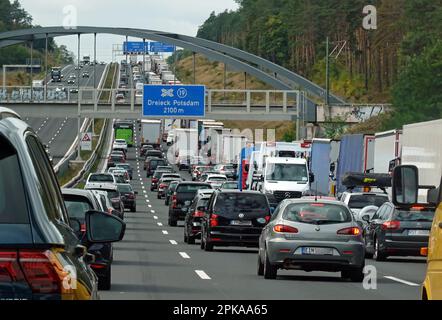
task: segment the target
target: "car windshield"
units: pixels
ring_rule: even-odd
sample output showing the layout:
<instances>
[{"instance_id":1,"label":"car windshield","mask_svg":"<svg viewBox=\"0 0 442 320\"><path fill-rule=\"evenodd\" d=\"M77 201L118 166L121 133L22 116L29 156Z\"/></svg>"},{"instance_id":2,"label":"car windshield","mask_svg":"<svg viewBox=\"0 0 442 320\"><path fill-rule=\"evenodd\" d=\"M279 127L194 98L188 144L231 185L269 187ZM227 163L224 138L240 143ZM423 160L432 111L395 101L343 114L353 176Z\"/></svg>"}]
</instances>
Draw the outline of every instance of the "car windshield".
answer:
<instances>
[{"instance_id":1,"label":"car windshield","mask_svg":"<svg viewBox=\"0 0 442 320\"><path fill-rule=\"evenodd\" d=\"M306 165L302 164L297 164L283 163L279 164L271 163L267 165L266 172L266 179L270 181L275 181L298 182L303 182L307 183L308 181L307 169Z\"/></svg>"},{"instance_id":2,"label":"car windshield","mask_svg":"<svg viewBox=\"0 0 442 320\"><path fill-rule=\"evenodd\" d=\"M211 187L207 185L193 184L180 184L177 189L177 193L195 193L200 189L210 189Z\"/></svg>"},{"instance_id":3,"label":"car windshield","mask_svg":"<svg viewBox=\"0 0 442 320\"><path fill-rule=\"evenodd\" d=\"M353 209L361 209L367 206L375 206L379 207L383 204L388 201L388 197L389 196L385 195L363 194L365 195L351 195L348 204L349 207Z\"/></svg>"},{"instance_id":4,"label":"car windshield","mask_svg":"<svg viewBox=\"0 0 442 320\"><path fill-rule=\"evenodd\" d=\"M407 211L397 210L394 219L395 220L406 222L414 222L412 221L421 222L432 222L434 217L435 211L433 210L427 210L417 211L413 210L411 211Z\"/></svg>"},{"instance_id":5,"label":"car windshield","mask_svg":"<svg viewBox=\"0 0 442 320\"><path fill-rule=\"evenodd\" d=\"M197 204L197 208L200 207L207 207L208 203L210 198L203 198L199 200Z\"/></svg>"},{"instance_id":6,"label":"car windshield","mask_svg":"<svg viewBox=\"0 0 442 320\"><path fill-rule=\"evenodd\" d=\"M98 174L94 175L91 175L89 182L114 182L112 175L108 174Z\"/></svg>"},{"instance_id":7,"label":"car windshield","mask_svg":"<svg viewBox=\"0 0 442 320\"><path fill-rule=\"evenodd\" d=\"M114 190L107 190L107 193L108 197L110 200L114 198L119 198L120 196L119 192Z\"/></svg>"},{"instance_id":8,"label":"car windshield","mask_svg":"<svg viewBox=\"0 0 442 320\"><path fill-rule=\"evenodd\" d=\"M151 159L150 164L151 169L155 169L160 165L164 165L165 163L165 161L163 160L152 160Z\"/></svg>"},{"instance_id":9,"label":"car windshield","mask_svg":"<svg viewBox=\"0 0 442 320\"><path fill-rule=\"evenodd\" d=\"M233 213L237 213L239 211L244 212L261 211L265 214L269 214L270 212L269 206L265 195L261 194L255 194L235 192L236 193L220 193L217 198L214 207L214 212L216 212L223 216L227 216Z\"/></svg>"},{"instance_id":10,"label":"car windshield","mask_svg":"<svg viewBox=\"0 0 442 320\"><path fill-rule=\"evenodd\" d=\"M64 201L69 216L70 218L74 218L78 219L82 222L84 222L85 218L85 213L88 211L93 209L87 200L75 199L70 199L69 198Z\"/></svg>"},{"instance_id":11,"label":"car windshield","mask_svg":"<svg viewBox=\"0 0 442 320\"><path fill-rule=\"evenodd\" d=\"M113 160L115 162L122 161L123 159L124 161L123 156L118 156L119 155L115 156L111 156L111 160Z\"/></svg>"},{"instance_id":12,"label":"car windshield","mask_svg":"<svg viewBox=\"0 0 442 320\"><path fill-rule=\"evenodd\" d=\"M283 219L294 222L312 224L332 224L347 223L352 221L352 216L348 209L343 206L334 204L316 202L314 203L301 203L291 204L287 206L285 210L283 215Z\"/></svg>"},{"instance_id":13,"label":"car windshield","mask_svg":"<svg viewBox=\"0 0 442 320\"><path fill-rule=\"evenodd\" d=\"M235 182L231 182L233 183L224 183L222 186L223 189L237 189L238 187L237 183Z\"/></svg>"},{"instance_id":14,"label":"car windshield","mask_svg":"<svg viewBox=\"0 0 442 320\"><path fill-rule=\"evenodd\" d=\"M118 183L124 183L126 182L124 176L120 175L116 175L118 176L115 176L117 184Z\"/></svg>"},{"instance_id":15,"label":"car windshield","mask_svg":"<svg viewBox=\"0 0 442 320\"><path fill-rule=\"evenodd\" d=\"M118 184L117 187L119 192L132 192L133 190L131 186L132 185L126 184Z\"/></svg>"}]
</instances>

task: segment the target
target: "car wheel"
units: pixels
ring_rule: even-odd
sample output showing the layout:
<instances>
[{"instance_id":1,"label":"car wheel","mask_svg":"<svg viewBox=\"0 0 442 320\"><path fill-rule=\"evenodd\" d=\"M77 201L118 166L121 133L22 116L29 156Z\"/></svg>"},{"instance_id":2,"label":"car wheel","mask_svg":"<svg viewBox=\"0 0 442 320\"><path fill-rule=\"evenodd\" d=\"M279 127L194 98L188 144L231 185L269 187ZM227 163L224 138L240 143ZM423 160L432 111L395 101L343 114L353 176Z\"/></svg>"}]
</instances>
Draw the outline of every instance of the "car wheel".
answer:
<instances>
[{"instance_id":1,"label":"car wheel","mask_svg":"<svg viewBox=\"0 0 442 320\"><path fill-rule=\"evenodd\" d=\"M161 197L158 193L157 195L157 199L161 199Z\"/></svg>"},{"instance_id":2,"label":"car wheel","mask_svg":"<svg viewBox=\"0 0 442 320\"><path fill-rule=\"evenodd\" d=\"M169 217L168 224L169 226L176 227L177 225L177 221L172 219Z\"/></svg>"},{"instance_id":3,"label":"car wheel","mask_svg":"<svg viewBox=\"0 0 442 320\"><path fill-rule=\"evenodd\" d=\"M195 238L192 236L188 236L187 241L187 243L191 245L195 244Z\"/></svg>"},{"instance_id":4,"label":"car wheel","mask_svg":"<svg viewBox=\"0 0 442 320\"><path fill-rule=\"evenodd\" d=\"M104 276L103 277L99 277L98 289L107 291L111 289L111 266L109 265Z\"/></svg>"},{"instance_id":5,"label":"car wheel","mask_svg":"<svg viewBox=\"0 0 442 320\"><path fill-rule=\"evenodd\" d=\"M134 205L131 209L131 212L136 212L136 208Z\"/></svg>"},{"instance_id":6,"label":"car wheel","mask_svg":"<svg viewBox=\"0 0 442 320\"><path fill-rule=\"evenodd\" d=\"M188 243L188 235L187 237L185 230L184 233L184 242L187 243Z\"/></svg>"},{"instance_id":7,"label":"car wheel","mask_svg":"<svg viewBox=\"0 0 442 320\"><path fill-rule=\"evenodd\" d=\"M214 245L211 243L206 241L208 240L206 239L204 247L204 250L207 252L212 252L214 248Z\"/></svg>"},{"instance_id":8,"label":"car wheel","mask_svg":"<svg viewBox=\"0 0 442 320\"><path fill-rule=\"evenodd\" d=\"M265 250L265 254L264 271L264 278L267 279L276 279L277 275L277 266L271 264L268 257L267 253Z\"/></svg>"},{"instance_id":9,"label":"car wheel","mask_svg":"<svg viewBox=\"0 0 442 320\"><path fill-rule=\"evenodd\" d=\"M379 241L376 237L375 242L375 246L374 250L373 259L377 261L385 261L386 257L386 255L380 250L379 245Z\"/></svg>"},{"instance_id":10,"label":"car wheel","mask_svg":"<svg viewBox=\"0 0 442 320\"><path fill-rule=\"evenodd\" d=\"M166 197L165 204L167 207L169 205L168 200Z\"/></svg>"},{"instance_id":11,"label":"car wheel","mask_svg":"<svg viewBox=\"0 0 442 320\"><path fill-rule=\"evenodd\" d=\"M257 270L257 275L259 276L263 276L264 274L264 264L263 264L259 253L258 253Z\"/></svg>"}]
</instances>

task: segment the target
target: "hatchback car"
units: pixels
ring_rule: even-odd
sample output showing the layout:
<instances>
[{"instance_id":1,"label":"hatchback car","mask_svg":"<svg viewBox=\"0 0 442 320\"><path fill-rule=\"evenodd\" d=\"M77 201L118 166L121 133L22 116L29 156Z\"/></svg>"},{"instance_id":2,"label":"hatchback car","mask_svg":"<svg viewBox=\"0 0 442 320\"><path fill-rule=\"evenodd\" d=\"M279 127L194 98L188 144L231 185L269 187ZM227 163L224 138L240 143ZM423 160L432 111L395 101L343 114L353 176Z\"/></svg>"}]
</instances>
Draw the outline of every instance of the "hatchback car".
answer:
<instances>
[{"instance_id":1,"label":"hatchback car","mask_svg":"<svg viewBox=\"0 0 442 320\"><path fill-rule=\"evenodd\" d=\"M163 174L170 173L171 173L171 171L164 169L162 170L156 170L153 175L152 177L150 191L154 191L157 190L159 182L159 181L163 175ZM174 173L173 175L175 177L176 177ZM179 174L178 177L179 179Z\"/></svg>"},{"instance_id":2,"label":"hatchback car","mask_svg":"<svg viewBox=\"0 0 442 320\"><path fill-rule=\"evenodd\" d=\"M8 300L81 300L98 298L98 278L89 265L93 262L93 255L89 255L75 233L82 229L79 223L69 218L55 174L42 144L35 132L12 110L0 107L0 252L0 277L1 299ZM88 243L114 242L122 239L125 229L124 222L106 213L95 211L88 211L85 215L85 226ZM77 269L75 286L69 284L74 280L69 273Z\"/></svg>"},{"instance_id":3,"label":"hatchback car","mask_svg":"<svg viewBox=\"0 0 442 320\"><path fill-rule=\"evenodd\" d=\"M165 192L165 205L168 206L169 206L170 202L170 200L176 189L178 185L181 181L171 181L166 191Z\"/></svg>"},{"instance_id":4,"label":"hatchback car","mask_svg":"<svg viewBox=\"0 0 442 320\"><path fill-rule=\"evenodd\" d=\"M270 222L263 230L259 240L258 269L258 275L263 275L267 279L276 279L278 269L294 269L308 271L318 271L341 272L341 277L357 282L362 282L364 275L363 271L365 264L365 247L362 237L362 232L355 220L349 208L343 203L338 201L295 199L287 199L282 201L273 214Z\"/></svg>"},{"instance_id":5,"label":"hatchback car","mask_svg":"<svg viewBox=\"0 0 442 320\"><path fill-rule=\"evenodd\" d=\"M120 155L110 155L108 158L107 164L107 168L114 167L119 163L124 163L126 162L124 156Z\"/></svg>"},{"instance_id":6,"label":"hatchback car","mask_svg":"<svg viewBox=\"0 0 442 320\"><path fill-rule=\"evenodd\" d=\"M127 144L126 140L122 139L115 139L114 143L113 144L113 148L111 149L122 149L127 150L128 147Z\"/></svg>"},{"instance_id":7,"label":"hatchback car","mask_svg":"<svg viewBox=\"0 0 442 320\"><path fill-rule=\"evenodd\" d=\"M215 174L208 174L202 182L205 182L211 184L213 188L220 188L224 182L225 182L228 180L226 176L225 175Z\"/></svg>"},{"instance_id":8,"label":"hatchback car","mask_svg":"<svg viewBox=\"0 0 442 320\"><path fill-rule=\"evenodd\" d=\"M120 192L124 206L125 208L129 208L132 212L136 212L136 196L139 192L134 191L131 185L126 183L127 184L117 184L118 191Z\"/></svg>"},{"instance_id":9,"label":"hatchback car","mask_svg":"<svg viewBox=\"0 0 442 320\"><path fill-rule=\"evenodd\" d=\"M195 239L200 238L201 234L201 221L205 214L206 209L211 195L202 193L198 193L195 197L187 211L186 216L184 222L184 242L190 244L195 244Z\"/></svg>"},{"instance_id":10,"label":"hatchback car","mask_svg":"<svg viewBox=\"0 0 442 320\"><path fill-rule=\"evenodd\" d=\"M158 183L158 188L157 199L162 199L166 194L170 183L174 181L181 182L182 180L182 178L172 177L164 177L160 179Z\"/></svg>"},{"instance_id":11,"label":"hatchback car","mask_svg":"<svg viewBox=\"0 0 442 320\"><path fill-rule=\"evenodd\" d=\"M152 157L153 158L147 157L144 163L144 168L146 171L146 177L148 178L153 175L153 174L157 169L158 166L166 166L166 164L167 164L165 159Z\"/></svg>"},{"instance_id":12,"label":"hatchback car","mask_svg":"<svg viewBox=\"0 0 442 320\"><path fill-rule=\"evenodd\" d=\"M100 186L104 184L111 184L116 185L117 181L114 175L109 173L92 173L91 175L90 173L86 181L85 186L86 189L94 189L94 186Z\"/></svg>"},{"instance_id":13,"label":"hatchback car","mask_svg":"<svg viewBox=\"0 0 442 320\"><path fill-rule=\"evenodd\" d=\"M234 246L257 247L259 237L264 226L269 222L271 215L270 207L267 199L265 195L261 193L252 191L216 190L212 195L202 220L201 241L201 248L207 251L212 251L215 246Z\"/></svg>"},{"instance_id":14,"label":"hatchback car","mask_svg":"<svg viewBox=\"0 0 442 320\"><path fill-rule=\"evenodd\" d=\"M126 170L128 173L131 181L133 178L133 169L129 163L118 163L117 165L116 163L116 168L120 168Z\"/></svg>"},{"instance_id":15,"label":"hatchback car","mask_svg":"<svg viewBox=\"0 0 442 320\"><path fill-rule=\"evenodd\" d=\"M368 222L368 226L364 229L364 238L366 245L367 257L371 257L378 261L383 261L389 256L420 256L420 249L428 246L430 232L435 212L435 208L429 208L419 205L409 209L397 208L390 202L385 202L378 210L371 219L367 216L362 217L364 221Z\"/></svg>"}]
</instances>

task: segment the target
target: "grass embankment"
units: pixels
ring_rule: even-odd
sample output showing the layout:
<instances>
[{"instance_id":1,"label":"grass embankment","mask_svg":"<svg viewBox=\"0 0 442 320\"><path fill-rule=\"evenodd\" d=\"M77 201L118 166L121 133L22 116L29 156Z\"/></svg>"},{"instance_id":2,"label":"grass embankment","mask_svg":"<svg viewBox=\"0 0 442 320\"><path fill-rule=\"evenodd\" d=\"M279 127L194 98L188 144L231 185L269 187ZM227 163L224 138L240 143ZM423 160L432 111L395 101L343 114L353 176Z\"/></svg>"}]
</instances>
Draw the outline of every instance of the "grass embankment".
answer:
<instances>
[{"instance_id":1,"label":"grass embankment","mask_svg":"<svg viewBox=\"0 0 442 320\"><path fill-rule=\"evenodd\" d=\"M111 63L109 67L106 79L103 88L106 89L110 89L114 88L116 80L117 81L118 81L116 73L118 65L119 64L113 63ZM110 92L108 91L103 91L101 95L99 100L102 101L109 101L110 97Z\"/></svg>"}]
</instances>

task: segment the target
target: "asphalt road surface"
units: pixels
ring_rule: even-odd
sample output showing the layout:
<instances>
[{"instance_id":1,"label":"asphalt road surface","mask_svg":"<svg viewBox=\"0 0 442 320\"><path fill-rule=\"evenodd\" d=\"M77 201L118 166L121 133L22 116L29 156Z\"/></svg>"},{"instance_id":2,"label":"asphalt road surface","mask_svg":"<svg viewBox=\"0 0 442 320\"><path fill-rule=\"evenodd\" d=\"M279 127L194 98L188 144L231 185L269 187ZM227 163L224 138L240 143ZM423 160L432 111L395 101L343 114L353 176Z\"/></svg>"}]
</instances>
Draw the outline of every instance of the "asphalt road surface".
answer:
<instances>
[{"instance_id":1,"label":"asphalt road surface","mask_svg":"<svg viewBox=\"0 0 442 320\"><path fill-rule=\"evenodd\" d=\"M48 145L55 165L61 160L76 138L78 126L77 119L59 118L26 118L25 121L34 129L41 139L43 143ZM86 66L80 70L80 86L92 88L94 87L94 66ZM58 87L64 87L69 88L66 82L70 74L78 75L74 65L68 65L63 68L62 71L64 78L63 82L54 83L52 81L48 83L48 90ZM96 86L98 85L104 71L105 67L104 65L96 65ZM89 78L82 78L81 74L85 71L89 72L90 76ZM77 83L71 86L77 88Z\"/></svg>"},{"instance_id":2,"label":"asphalt road surface","mask_svg":"<svg viewBox=\"0 0 442 320\"><path fill-rule=\"evenodd\" d=\"M124 240L114 245L114 262L112 266L112 290L100 292L102 299L186 299L191 300L208 299L212 300L241 299L269 300L276 299L336 299L340 300L367 299L420 299L420 284L424 279L426 264L425 259L417 258L391 258L386 262L376 262L367 258L366 265L374 266L375 276L376 289L366 290L362 283L354 283L342 280L339 273L292 271L278 271L278 278L274 280L267 280L256 275L257 249L215 247L213 252L201 251L198 239L195 245L184 244L182 222L176 227L167 226L168 209L164 204L164 200L157 200L156 193L150 192L150 179L146 179L141 160L137 160L138 148L131 148L128 154L129 163L135 168L133 185L137 193L137 213L125 212L127 228ZM190 175L182 170L182 175L186 180L190 180ZM136 141L140 142L139 135Z\"/></svg>"}]
</instances>

